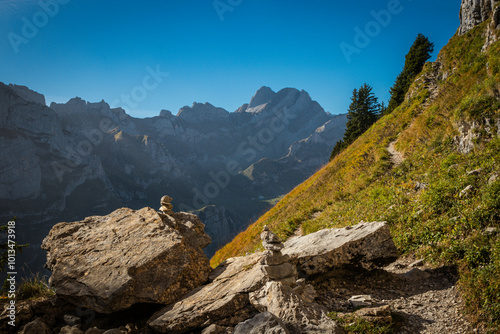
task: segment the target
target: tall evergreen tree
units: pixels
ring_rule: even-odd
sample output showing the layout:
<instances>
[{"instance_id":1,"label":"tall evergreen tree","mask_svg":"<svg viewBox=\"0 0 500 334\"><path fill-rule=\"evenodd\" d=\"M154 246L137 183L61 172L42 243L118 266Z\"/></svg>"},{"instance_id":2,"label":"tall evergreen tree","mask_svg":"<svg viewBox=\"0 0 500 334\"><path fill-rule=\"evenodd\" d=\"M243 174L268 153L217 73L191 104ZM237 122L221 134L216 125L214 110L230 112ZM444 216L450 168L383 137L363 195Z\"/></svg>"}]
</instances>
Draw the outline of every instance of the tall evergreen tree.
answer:
<instances>
[{"instance_id":1,"label":"tall evergreen tree","mask_svg":"<svg viewBox=\"0 0 500 334\"><path fill-rule=\"evenodd\" d=\"M434 49L434 44L430 42L428 38L419 33L416 39L405 58L405 64L403 70L398 76L393 86L390 90L391 97L385 114L391 113L395 109L403 102L406 94L415 78L422 70L427 60L429 60Z\"/></svg>"},{"instance_id":2,"label":"tall evergreen tree","mask_svg":"<svg viewBox=\"0 0 500 334\"><path fill-rule=\"evenodd\" d=\"M334 158L338 154L346 147L353 142L376 122L380 116L381 106L378 102L378 98L372 93L373 88L365 83L358 89L354 89L351 99L351 103L348 110L346 129L343 139L336 144L331 153L330 160Z\"/></svg>"}]
</instances>

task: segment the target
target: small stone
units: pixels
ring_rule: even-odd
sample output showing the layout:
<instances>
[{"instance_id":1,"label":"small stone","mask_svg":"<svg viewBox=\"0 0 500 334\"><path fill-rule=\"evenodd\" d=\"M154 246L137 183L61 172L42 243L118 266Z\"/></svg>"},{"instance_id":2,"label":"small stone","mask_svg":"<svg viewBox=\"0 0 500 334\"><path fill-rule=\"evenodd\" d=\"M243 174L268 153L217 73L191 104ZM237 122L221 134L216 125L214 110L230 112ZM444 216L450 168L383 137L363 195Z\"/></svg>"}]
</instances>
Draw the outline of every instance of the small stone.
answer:
<instances>
[{"instance_id":1,"label":"small stone","mask_svg":"<svg viewBox=\"0 0 500 334\"><path fill-rule=\"evenodd\" d=\"M410 264L409 267L411 268L423 266L424 262L424 260L422 259L418 259L420 260L417 260Z\"/></svg>"},{"instance_id":2,"label":"small stone","mask_svg":"<svg viewBox=\"0 0 500 334\"><path fill-rule=\"evenodd\" d=\"M467 175L472 176L476 176L480 174L482 173L480 172L484 171L480 168L481 169L478 169L468 172Z\"/></svg>"},{"instance_id":3,"label":"small stone","mask_svg":"<svg viewBox=\"0 0 500 334\"><path fill-rule=\"evenodd\" d=\"M414 187L415 191L420 191L426 189L427 185L424 183L416 182L415 186Z\"/></svg>"},{"instance_id":4,"label":"small stone","mask_svg":"<svg viewBox=\"0 0 500 334\"><path fill-rule=\"evenodd\" d=\"M497 234L499 230L498 228L494 227L489 227L485 229L485 233L488 235L490 235Z\"/></svg>"},{"instance_id":5,"label":"small stone","mask_svg":"<svg viewBox=\"0 0 500 334\"><path fill-rule=\"evenodd\" d=\"M499 176L499 174L497 173L493 173L488 180L488 185L491 185L498 180Z\"/></svg>"},{"instance_id":6,"label":"small stone","mask_svg":"<svg viewBox=\"0 0 500 334\"><path fill-rule=\"evenodd\" d=\"M85 333L76 326L65 326L63 327L62 327L59 333L60 334L83 334Z\"/></svg>"},{"instance_id":7,"label":"small stone","mask_svg":"<svg viewBox=\"0 0 500 334\"><path fill-rule=\"evenodd\" d=\"M472 185L468 185L466 188L461 191L459 197L462 198L466 198L470 196L472 192L473 188L473 186Z\"/></svg>"},{"instance_id":8,"label":"small stone","mask_svg":"<svg viewBox=\"0 0 500 334\"><path fill-rule=\"evenodd\" d=\"M261 234L261 240L266 242L269 243L282 243L282 241L277 235L270 231L267 225L265 227L264 225L263 231Z\"/></svg>"},{"instance_id":9,"label":"small stone","mask_svg":"<svg viewBox=\"0 0 500 334\"><path fill-rule=\"evenodd\" d=\"M352 296L348 301L350 302L352 306L357 307L367 306L371 306L373 303L372 297L369 295L355 295L357 296Z\"/></svg>"},{"instance_id":10,"label":"small stone","mask_svg":"<svg viewBox=\"0 0 500 334\"><path fill-rule=\"evenodd\" d=\"M384 324L388 324L392 323L391 309L389 305L384 305L378 307L368 308L364 308L359 310L355 312L355 315L368 321L374 323Z\"/></svg>"},{"instance_id":11,"label":"small stone","mask_svg":"<svg viewBox=\"0 0 500 334\"><path fill-rule=\"evenodd\" d=\"M215 324L213 324L208 327L204 329L201 333L202 334L226 334L227 332L226 328L220 326Z\"/></svg>"},{"instance_id":12,"label":"small stone","mask_svg":"<svg viewBox=\"0 0 500 334\"><path fill-rule=\"evenodd\" d=\"M313 303L314 299L318 296L316 292L316 291L312 285L306 283L304 279L301 279L296 282L297 286L292 289L303 299L304 303L308 304Z\"/></svg>"},{"instance_id":13,"label":"small stone","mask_svg":"<svg viewBox=\"0 0 500 334\"><path fill-rule=\"evenodd\" d=\"M270 243L263 241L262 244L264 248L265 249L267 250L276 252L281 251L284 247L283 243Z\"/></svg>"},{"instance_id":14,"label":"small stone","mask_svg":"<svg viewBox=\"0 0 500 334\"><path fill-rule=\"evenodd\" d=\"M81 323L81 318L73 315L67 315L69 314L65 315L64 316L63 318L65 323L70 326L73 326Z\"/></svg>"},{"instance_id":15,"label":"small stone","mask_svg":"<svg viewBox=\"0 0 500 334\"><path fill-rule=\"evenodd\" d=\"M160 211L166 213L171 212L173 208L173 205L169 203L165 203L167 204L163 204L159 210Z\"/></svg>"},{"instance_id":16,"label":"small stone","mask_svg":"<svg viewBox=\"0 0 500 334\"><path fill-rule=\"evenodd\" d=\"M277 266L273 266L265 265L261 267L262 270L266 276L273 280L278 280L290 277L296 277L297 275L297 270L295 265L289 263L285 263Z\"/></svg>"},{"instance_id":17,"label":"small stone","mask_svg":"<svg viewBox=\"0 0 500 334\"><path fill-rule=\"evenodd\" d=\"M170 197L166 195L167 196L163 196L161 199L160 204L162 205L169 204L173 199Z\"/></svg>"},{"instance_id":18,"label":"small stone","mask_svg":"<svg viewBox=\"0 0 500 334\"><path fill-rule=\"evenodd\" d=\"M282 253L278 251L266 251L265 250L263 259L262 259L260 264L273 266L274 265L280 265L289 261L290 257L287 255L282 255Z\"/></svg>"}]
</instances>

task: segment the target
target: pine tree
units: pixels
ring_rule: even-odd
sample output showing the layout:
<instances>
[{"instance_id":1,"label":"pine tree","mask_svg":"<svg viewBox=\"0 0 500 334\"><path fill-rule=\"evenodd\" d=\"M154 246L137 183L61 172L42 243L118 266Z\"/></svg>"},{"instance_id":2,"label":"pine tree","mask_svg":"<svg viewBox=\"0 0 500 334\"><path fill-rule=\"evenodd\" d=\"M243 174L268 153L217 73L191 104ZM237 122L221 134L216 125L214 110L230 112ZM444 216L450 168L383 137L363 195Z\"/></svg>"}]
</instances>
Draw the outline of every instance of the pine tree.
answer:
<instances>
[{"instance_id":1,"label":"pine tree","mask_svg":"<svg viewBox=\"0 0 500 334\"><path fill-rule=\"evenodd\" d=\"M427 60L429 60L434 49L434 44L430 42L428 38L419 33L416 39L405 58L405 64L403 70L398 76L393 86L390 90L391 97L387 109L384 114L390 113L395 109L403 102L406 94L415 78L422 70Z\"/></svg>"},{"instance_id":2,"label":"pine tree","mask_svg":"<svg viewBox=\"0 0 500 334\"><path fill-rule=\"evenodd\" d=\"M331 160L342 151L342 150L353 142L376 122L380 116L381 106L378 102L378 98L374 95L372 87L365 83L358 89L354 89L351 99L351 103L348 110L346 129L343 139L336 144L331 153L330 160Z\"/></svg>"}]
</instances>

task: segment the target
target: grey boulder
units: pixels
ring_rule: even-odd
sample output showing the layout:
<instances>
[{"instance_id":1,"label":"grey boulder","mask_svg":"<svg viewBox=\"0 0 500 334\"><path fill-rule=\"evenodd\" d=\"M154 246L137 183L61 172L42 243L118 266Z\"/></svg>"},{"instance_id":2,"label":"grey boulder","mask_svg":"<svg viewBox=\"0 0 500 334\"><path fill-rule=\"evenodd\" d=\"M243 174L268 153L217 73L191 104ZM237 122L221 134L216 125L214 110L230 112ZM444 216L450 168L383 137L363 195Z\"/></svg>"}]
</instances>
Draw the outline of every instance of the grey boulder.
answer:
<instances>
[{"instance_id":1,"label":"grey boulder","mask_svg":"<svg viewBox=\"0 0 500 334\"><path fill-rule=\"evenodd\" d=\"M386 222L363 223L354 226L337 229L329 229L323 230L304 236L291 239L286 242L282 254L290 256L290 261L298 266L306 275L316 275L325 274L334 269L340 269L344 267L362 267L366 269L373 269L380 265L391 263L397 258L398 254L397 249L392 239L389 227Z\"/></svg>"},{"instance_id":2,"label":"grey boulder","mask_svg":"<svg viewBox=\"0 0 500 334\"><path fill-rule=\"evenodd\" d=\"M43 242L42 248L48 250L46 267L53 272L49 282L57 294L72 304L102 313L110 313L128 308L135 303L157 303L168 304L176 301L189 292L206 282L211 271L208 259L201 249L210 243L210 237L204 233L204 226L195 215L183 213L174 213L170 215L161 215L149 207L137 211L121 208L106 216L94 216L78 222L56 224Z\"/></svg>"},{"instance_id":3,"label":"grey boulder","mask_svg":"<svg viewBox=\"0 0 500 334\"><path fill-rule=\"evenodd\" d=\"M288 334L290 333L281 320L271 313L267 312L264 312L257 315L253 318L239 324L235 328L233 334Z\"/></svg>"}]
</instances>

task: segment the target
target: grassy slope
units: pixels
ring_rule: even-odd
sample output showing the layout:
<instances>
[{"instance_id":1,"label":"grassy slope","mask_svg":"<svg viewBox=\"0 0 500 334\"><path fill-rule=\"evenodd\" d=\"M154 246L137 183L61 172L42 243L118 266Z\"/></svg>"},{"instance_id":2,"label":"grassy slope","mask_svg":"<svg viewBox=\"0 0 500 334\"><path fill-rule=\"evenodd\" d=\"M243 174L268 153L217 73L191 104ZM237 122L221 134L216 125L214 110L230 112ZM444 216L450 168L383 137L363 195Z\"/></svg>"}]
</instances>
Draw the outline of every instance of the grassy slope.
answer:
<instances>
[{"instance_id":1,"label":"grassy slope","mask_svg":"<svg viewBox=\"0 0 500 334\"><path fill-rule=\"evenodd\" d=\"M213 267L229 257L237 256L260 249L259 235L264 225L268 225L284 239L290 238L299 226L306 235L321 229L357 224L360 220L371 221L385 220L390 224L396 244L402 254L417 254L436 264L456 265L460 270L461 278L460 283L472 320L494 326L500 324L500 239L497 234L484 233L486 227L500 227L500 179L488 185L490 175L500 171L500 138L481 129L482 138L476 141L475 149L467 155L458 153L453 138L458 134L456 124L464 120L481 122L487 117L500 118L500 43L493 44L487 53L480 52L484 41L483 34L486 23L463 36L454 36L437 58L443 64L442 71L448 74L447 78L438 82L439 94L431 102L426 80L434 71L430 62L415 81L405 102L390 115L383 118L330 163L292 191L273 208L211 258ZM404 153L406 160L399 166L392 166L387 149L388 144L398 138L396 148ZM460 192L469 184L474 187L469 197L459 197ZM467 175L468 171L482 168L480 175ZM426 184L425 190L414 190L417 182ZM490 131L497 134L497 129L493 126Z\"/></svg>"}]
</instances>

